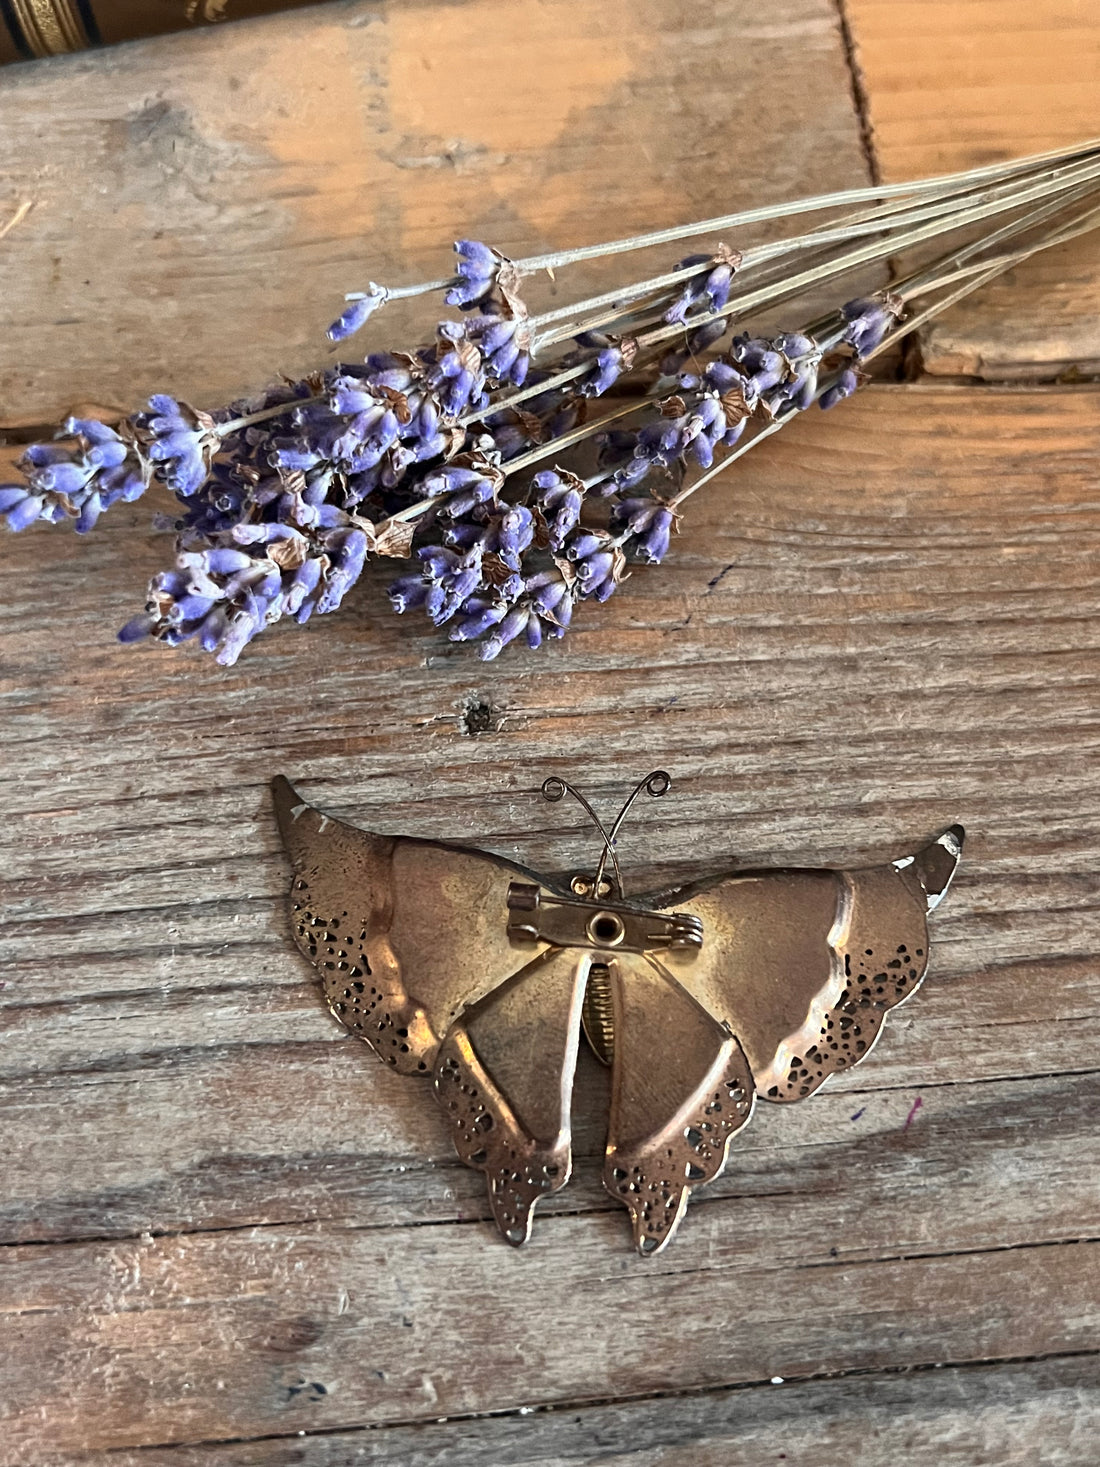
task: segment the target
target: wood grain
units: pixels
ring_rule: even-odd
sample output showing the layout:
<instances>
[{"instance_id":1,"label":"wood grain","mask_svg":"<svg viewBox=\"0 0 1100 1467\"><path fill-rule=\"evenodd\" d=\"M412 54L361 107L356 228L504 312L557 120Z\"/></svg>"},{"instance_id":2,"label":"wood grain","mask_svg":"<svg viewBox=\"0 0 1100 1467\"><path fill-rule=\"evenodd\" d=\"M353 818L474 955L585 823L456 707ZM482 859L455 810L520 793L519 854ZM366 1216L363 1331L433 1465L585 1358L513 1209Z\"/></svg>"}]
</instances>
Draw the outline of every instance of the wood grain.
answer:
<instances>
[{"instance_id":1,"label":"wood grain","mask_svg":"<svg viewBox=\"0 0 1100 1467\"><path fill-rule=\"evenodd\" d=\"M1100 418L1091 388L1014 389L875 387L829 414L807 414L694 501L668 563L632 579L553 648L483 666L385 609L382 567L335 617L267 633L230 672L181 653L118 648L110 638L165 552L141 505L115 509L86 541L46 528L6 541L0 567L0 692L6 713L0 1079L4 1108L2 1437L12 1460L236 1467L246 1464L656 1462L660 1467L788 1460L868 1463L1089 1462L1096 1398L1100 966L1096 963L1100 806L1097 798ZM953 818L971 830L961 877L935 919L932 976L865 1064L805 1107L763 1108L668 1253L643 1263L628 1250L626 1216L597 1185L607 1078L593 1063L581 1069L576 1179L539 1217L529 1250L510 1251L494 1239L478 1177L457 1165L430 1099L333 1026L285 927L285 881L265 781L285 769L319 805L376 829L463 838L550 870L575 866L591 849L580 820L535 796L546 773L576 776L601 803L656 764L673 770L675 792L641 812L622 851L632 878L648 885L714 865L847 861L897 855ZM489 732L469 735L471 704L489 709Z\"/></svg>"},{"instance_id":2,"label":"wood grain","mask_svg":"<svg viewBox=\"0 0 1100 1467\"><path fill-rule=\"evenodd\" d=\"M764 1387L708 1390L688 1395L518 1415L343 1432L301 1440L254 1442L218 1447L124 1450L73 1458L80 1467L297 1467L345 1467L349 1463L391 1467L570 1467L599 1462L602 1467L761 1467L761 1463L812 1461L816 1467L841 1467L871 1461L953 1467L1041 1462L1047 1467L1069 1467L1088 1460L1100 1416L1095 1367L1088 1358L920 1370L899 1374L870 1374L846 1380L785 1382Z\"/></svg>"},{"instance_id":3,"label":"wood grain","mask_svg":"<svg viewBox=\"0 0 1100 1467\"><path fill-rule=\"evenodd\" d=\"M5 71L0 77L0 220L29 198L35 210L0 246L0 426L51 423L80 401L131 412L155 390L170 391L209 406L255 391L284 371L300 376L326 358L324 332L347 292L373 278L394 284L448 274L456 237L484 237L515 255L585 243L867 180L833 0L775 0L764 17L751 0L718 0L703 7L660 0L546 0L362 3L357 0ZM374 345L411 347L432 331L434 306L389 309ZM622 258L561 277L562 289L621 280ZM791 120L790 97L813 114L814 146Z\"/></svg>"},{"instance_id":4,"label":"wood grain","mask_svg":"<svg viewBox=\"0 0 1100 1467\"><path fill-rule=\"evenodd\" d=\"M1093 0L844 0L868 111L872 145L879 172L886 182L936 174L1065 146L1100 135L1100 20ZM1100 374L1100 237L1095 232L1029 261L960 304L921 334L921 364L932 375L1008 379L1049 379L1064 373Z\"/></svg>"}]
</instances>

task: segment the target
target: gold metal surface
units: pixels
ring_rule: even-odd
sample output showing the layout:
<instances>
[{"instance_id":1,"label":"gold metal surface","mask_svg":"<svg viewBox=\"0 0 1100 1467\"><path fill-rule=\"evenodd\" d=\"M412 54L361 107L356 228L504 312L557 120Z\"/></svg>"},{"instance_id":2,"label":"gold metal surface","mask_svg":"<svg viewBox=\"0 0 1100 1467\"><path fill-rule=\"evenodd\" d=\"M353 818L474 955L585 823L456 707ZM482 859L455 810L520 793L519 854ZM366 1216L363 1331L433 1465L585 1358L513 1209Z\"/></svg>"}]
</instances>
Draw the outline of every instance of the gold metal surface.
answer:
<instances>
[{"instance_id":1,"label":"gold metal surface","mask_svg":"<svg viewBox=\"0 0 1100 1467\"><path fill-rule=\"evenodd\" d=\"M558 885L508 861L465 847L360 831L315 811L281 776L274 781L275 811L295 872L289 899L296 942L318 971L333 1015L402 1072L431 1075L461 1159L485 1174L493 1216L508 1242L526 1242L536 1202L565 1185L570 1171L570 1100L580 1032L613 1072L604 1176L605 1188L629 1209L638 1251L655 1254L672 1237L692 1190L720 1174L733 1136L751 1117L754 1097L785 1102L809 1097L828 1077L867 1056L888 1010L913 993L927 968L927 915L942 899L962 852L963 828L954 825L915 855L860 870L765 870L731 874L634 900L625 899L615 842L626 813L641 791L663 796L670 780L660 771L639 783L608 830L574 788L556 779L543 786L549 800L573 793L594 820L603 848L597 870Z\"/></svg>"},{"instance_id":2,"label":"gold metal surface","mask_svg":"<svg viewBox=\"0 0 1100 1467\"><path fill-rule=\"evenodd\" d=\"M70 0L9 0L11 13L21 32L27 46L36 58L70 52L86 48L91 44L80 18L77 8Z\"/></svg>"},{"instance_id":3,"label":"gold metal surface","mask_svg":"<svg viewBox=\"0 0 1100 1467\"><path fill-rule=\"evenodd\" d=\"M626 904L595 903L590 900L546 894L534 883L514 882L509 886L507 933L517 942L542 941L565 947L620 948L625 951L643 952L666 948L698 948L702 942L702 924L692 914L649 912Z\"/></svg>"}]
</instances>

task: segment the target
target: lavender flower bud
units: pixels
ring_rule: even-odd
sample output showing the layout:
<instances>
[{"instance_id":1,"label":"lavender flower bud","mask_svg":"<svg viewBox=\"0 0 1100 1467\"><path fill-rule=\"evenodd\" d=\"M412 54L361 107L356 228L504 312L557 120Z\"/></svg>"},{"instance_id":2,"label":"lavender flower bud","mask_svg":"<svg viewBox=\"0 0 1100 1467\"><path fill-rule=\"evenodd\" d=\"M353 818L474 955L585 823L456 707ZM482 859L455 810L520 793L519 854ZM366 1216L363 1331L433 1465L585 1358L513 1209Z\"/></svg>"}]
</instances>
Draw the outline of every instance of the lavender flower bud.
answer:
<instances>
[{"instance_id":1,"label":"lavender flower bud","mask_svg":"<svg viewBox=\"0 0 1100 1467\"><path fill-rule=\"evenodd\" d=\"M216 606L205 618L198 632L199 640L203 650L209 653L214 653L225 635L228 625L228 615L224 606Z\"/></svg>"},{"instance_id":2,"label":"lavender flower bud","mask_svg":"<svg viewBox=\"0 0 1100 1467\"><path fill-rule=\"evenodd\" d=\"M479 650L480 659L486 661L495 659L504 646L526 631L531 621L537 621L528 605L510 610L499 623L496 631L487 640Z\"/></svg>"},{"instance_id":3,"label":"lavender flower bud","mask_svg":"<svg viewBox=\"0 0 1100 1467\"><path fill-rule=\"evenodd\" d=\"M710 269L692 275L682 286L680 294L669 309L665 313L663 319L668 323L683 323L692 307L702 298ZM674 269L680 270L699 265L712 266L713 257L706 254L694 254L680 260Z\"/></svg>"},{"instance_id":4,"label":"lavender flower bud","mask_svg":"<svg viewBox=\"0 0 1100 1467\"><path fill-rule=\"evenodd\" d=\"M0 486L0 514L3 514L9 529L16 532L23 530L40 518L45 505L44 497L31 494L23 487L14 485Z\"/></svg>"},{"instance_id":5,"label":"lavender flower bud","mask_svg":"<svg viewBox=\"0 0 1100 1467\"><path fill-rule=\"evenodd\" d=\"M10 529L21 530L38 520L53 522L74 517L77 533L85 533L93 527L101 512L120 500L133 501L144 491L145 482L131 447L109 426L93 420L69 418L61 429L73 442L29 445L18 463L26 478L25 485L3 485L3 514Z\"/></svg>"},{"instance_id":6,"label":"lavender flower bud","mask_svg":"<svg viewBox=\"0 0 1100 1467\"><path fill-rule=\"evenodd\" d=\"M798 333L783 333L776 337L773 342L774 349L781 352L793 362L816 351L816 343L808 336Z\"/></svg>"},{"instance_id":7,"label":"lavender flower bud","mask_svg":"<svg viewBox=\"0 0 1100 1467\"><path fill-rule=\"evenodd\" d=\"M418 488L424 498L431 498L446 494L450 494L462 489L475 488L487 482L484 474L472 468L450 465L435 471L425 477Z\"/></svg>"},{"instance_id":8,"label":"lavender flower bud","mask_svg":"<svg viewBox=\"0 0 1100 1467\"><path fill-rule=\"evenodd\" d=\"M455 243L454 248L458 258L456 270L459 281L444 294L445 304L467 309L477 305L489 295L497 279L501 258L491 248L480 242L471 240L460 240Z\"/></svg>"},{"instance_id":9,"label":"lavender flower bud","mask_svg":"<svg viewBox=\"0 0 1100 1467\"><path fill-rule=\"evenodd\" d=\"M121 628L117 634L118 641L125 644L131 644L148 637L152 631L155 624L155 617L149 613L141 613L130 620Z\"/></svg>"},{"instance_id":10,"label":"lavender flower bud","mask_svg":"<svg viewBox=\"0 0 1100 1467\"><path fill-rule=\"evenodd\" d=\"M468 337L475 342L484 358L487 373L499 383L509 382L516 386L523 385L529 368L528 329L525 320L520 316L505 317L482 315L473 318L466 323Z\"/></svg>"},{"instance_id":11,"label":"lavender flower bud","mask_svg":"<svg viewBox=\"0 0 1100 1467\"><path fill-rule=\"evenodd\" d=\"M468 488L451 496L439 511L441 517L454 519L464 515L477 506L495 499L497 488L496 482L487 478L482 478Z\"/></svg>"},{"instance_id":12,"label":"lavender flower bud","mask_svg":"<svg viewBox=\"0 0 1100 1467\"><path fill-rule=\"evenodd\" d=\"M398 614L403 614L409 610L423 606L427 598L429 583L419 576L405 576L398 579L391 584L387 592L394 610Z\"/></svg>"},{"instance_id":13,"label":"lavender flower bud","mask_svg":"<svg viewBox=\"0 0 1100 1467\"><path fill-rule=\"evenodd\" d=\"M161 465L161 474L167 486L181 498L189 498L201 487L207 476L207 434L198 424L191 413L169 396L161 394L149 398L150 413L145 417L145 426L153 437L147 449L148 459Z\"/></svg>"},{"instance_id":14,"label":"lavender flower bud","mask_svg":"<svg viewBox=\"0 0 1100 1467\"><path fill-rule=\"evenodd\" d=\"M592 594L612 573L614 562L614 555L609 551L599 551L578 562L577 567L578 582L584 595Z\"/></svg>"},{"instance_id":15,"label":"lavender flower bud","mask_svg":"<svg viewBox=\"0 0 1100 1467\"><path fill-rule=\"evenodd\" d=\"M450 641L469 641L479 637L504 618L508 610L504 603L470 602L464 610L468 613L450 632Z\"/></svg>"},{"instance_id":16,"label":"lavender flower bud","mask_svg":"<svg viewBox=\"0 0 1100 1467\"><path fill-rule=\"evenodd\" d=\"M840 372L835 382L823 392L819 400L820 408L826 411L840 401L853 395L859 386L859 377L857 371L851 367L847 367Z\"/></svg>"},{"instance_id":17,"label":"lavender flower bud","mask_svg":"<svg viewBox=\"0 0 1100 1467\"><path fill-rule=\"evenodd\" d=\"M660 507L652 518L644 538L637 548L641 559L648 564L659 564L669 548L671 530L674 518L672 511L664 507Z\"/></svg>"},{"instance_id":18,"label":"lavender flower bud","mask_svg":"<svg viewBox=\"0 0 1100 1467\"><path fill-rule=\"evenodd\" d=\"M841 313L847 325L842 339L854 349L859 358L863 358L880 345L886 334L900 316L902 307L901 303L891 296L853 299L844 305Z\"/></svg>"},{"instance_id":19,"label":"lavender flower bud","mask_svg":"<svg viewBox=\"0 0 1100 1467\"><path fill-rule=\"evenodd\" d=\"M531 511L523 506L515 506L506 511L501 520L497 535L498 550L508 566L518 569L518 558L531 544L534 534L534 517Z\"/></svg>"},{"instance_id":20,"label":"lavender flower bud","mask_svg":"<svg viewBox=\"0 0 1100 1467\"><path fill-rule=\"evenodd\" d=\"M566 549L567 558L573 561L579 561L585 559L599 550L605 542L606 537L600 533L593 531L579 530Z\"/></svg>"},{"instance_id":21,"label":"lavender flower bud","mask_svg":"<svg viewBox=\"0 0 1100 1467\"><path fill-rule=\"evenodd\" d=\"M624 370L625 365L622 351L617 347L608 346L599 351L587 374L579 379L575 388L582 397L597 397L607 392L619 378Z\"/></svg>"},{"instance_id":22,"label":"lavender flower bud","mask_svg":"<svg viewBox=\"0 0 1100 1467\"><path fill-rule=\"evenodd\" d=\"M344 533L334 547L330 547L330 567L325 587L317 602L317 614L324 614L335 610L362 573L366 560L368 545L367 537L363 530L356 528Z\"/></svg>"},{"instance_id":23,"label":"lavender flower bud","mask_svg":"<svg viewBox=\"0 0 1100 1467\"><path fill-rule=\"evenodd\" d=\"M293 574L290 585L286 593L284 608L286 614L296 617L305 622L313 608L313 599L320 583L323 568L321 560L315 556L305 560ZM309 610L302 614L307 602L310 602Z\"/></svg>"},{"instance_id":24,"label":"lavender flower bud","mask_svg":"<svg viewBox=\"0 0 1100 1467\"><path fill-rule=\"evenodd\" d=\"M244 648L262 627L247 611L241 611L231 618L219 644L215 659L219 665L229 667L235 664Z\"/></svg>"},{"instance_id":25,"label":"lavender flower bud","mask_svg":"<svg viewBox=\"0 0 1100 1467\"><path fill-rule=\"evenodd\" d=\"M388 299L388 290L371 282L366 293L358 298L351 298L342 314L328 328L327 335L334 342L343 341L360 330L376 309Z\"/></svg>"},{"instance_id":26,"label":"lavender flower bud","mask_svg":"<svg viewBox=\"0 0 1100 1467\"><path fill-rule=\"evenodd\" d=\"M563 577L559 576L537 587L532 602L533 609L541 616L550 616L566 597L569 589ZM528 589L534 589L536 577L528 581Z\"/></svg>"}]
</instances>

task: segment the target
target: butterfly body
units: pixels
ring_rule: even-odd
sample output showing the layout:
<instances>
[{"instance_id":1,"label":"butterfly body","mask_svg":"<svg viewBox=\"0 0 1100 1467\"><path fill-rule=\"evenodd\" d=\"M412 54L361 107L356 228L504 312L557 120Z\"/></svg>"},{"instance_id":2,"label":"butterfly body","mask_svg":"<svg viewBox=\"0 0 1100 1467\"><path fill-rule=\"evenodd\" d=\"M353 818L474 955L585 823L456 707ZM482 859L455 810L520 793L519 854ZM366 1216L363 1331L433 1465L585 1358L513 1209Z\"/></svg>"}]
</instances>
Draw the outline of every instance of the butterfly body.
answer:
<instances>
[{"instance_id":1,"label":"butterfly body","mask_svg":"<svg viewBox=\"0 0 1100 1467\"><path fill-rule=\"evenodd\" d=\"M750 1117L755 1099L799 1100L870 1052L887 1010L910 996L927 964L927 912L942 898L961 852L963 831L955 825L915 855L859 871L785 870L736 873L638 900L624 901L613 840L600 826L615 871L560 884L471 848L364 832L321 815L281 777L274 782L277 816L295 870L290 899L296 942L318 970L333 1015L401 1072L431 1076L461 1159L486 1174L492 1213L508 1242L526 1241L536 1202L565 1185L570 1173L570 1099L581 1032L613 1071L604 1185L631 1213L638 1250L653 1253L670 1239L692 1190L719 1175L733 1136Z\"/></svg>"}]
</instances>

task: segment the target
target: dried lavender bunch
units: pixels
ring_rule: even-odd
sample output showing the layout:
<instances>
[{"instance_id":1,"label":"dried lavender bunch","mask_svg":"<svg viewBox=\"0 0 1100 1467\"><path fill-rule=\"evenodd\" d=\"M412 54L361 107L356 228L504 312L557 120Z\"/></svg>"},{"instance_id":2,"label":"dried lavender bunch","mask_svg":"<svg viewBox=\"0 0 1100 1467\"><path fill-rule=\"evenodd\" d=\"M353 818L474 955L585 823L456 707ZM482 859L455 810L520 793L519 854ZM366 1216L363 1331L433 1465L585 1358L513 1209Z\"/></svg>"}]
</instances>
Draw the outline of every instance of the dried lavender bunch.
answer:
<instances>
[{"instance_id":1,"label":"dried lavender bunch","mask_svg":"<svg viewBox=\"0 0 1100 1467\"><path fill-rule=\"evenodd\" d=\"M421 611L456 642L475 641L486 660L517 640L534 647L565 632L580 600L607 601L634 565L662 562L689 494L761 439L816 403L828 409L859 388L864 365L907 329L1032 251L1094 225L1096 211L1066 216L1100 181L1100 149L1079 151L913 187L857 215L743 254L723 244L682 258L666 274L535 316L520 291L523 276L599 250L514 263L483 242L458 241L455 276L392 294L439 292L458 315L438 322L433 341L412 351L374 352L207 414L161 394L115 428L89 419L68 419L54 442L29 446L20 462L22 483L0 485L0 513L12 530L70 520L84 534L114 502L135 500L153 485L175 499L175 512L156 521L175 535L175 561L150 583L145 608L120 631L121 641L195 642L228 666L263 628L289 616L300 622L337 609L373 554L410 561L388 592L396 612ZM829 316L769 337L730 329L758 310L911 246L1004 215L1007 219L888 291L850 299ZM342 342L360 330L391 293L374 284L349 299L328 336ZM870 200L871 190L808 203L830 208ZM907 303L923 295L933 303L902 325Z\"/></svg>"}]
</instances>

